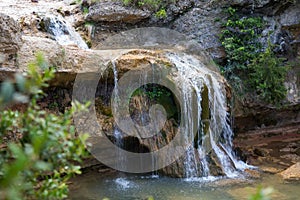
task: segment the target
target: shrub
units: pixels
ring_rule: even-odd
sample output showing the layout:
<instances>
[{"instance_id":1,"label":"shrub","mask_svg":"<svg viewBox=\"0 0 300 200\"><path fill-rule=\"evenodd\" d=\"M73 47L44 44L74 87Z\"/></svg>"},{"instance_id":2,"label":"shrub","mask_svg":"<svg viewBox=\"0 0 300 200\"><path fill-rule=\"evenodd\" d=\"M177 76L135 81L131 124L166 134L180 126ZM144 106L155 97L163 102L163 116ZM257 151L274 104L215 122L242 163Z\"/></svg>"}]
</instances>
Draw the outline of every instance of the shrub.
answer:
<instances>
[{"instance_id":1,"label":"shrub","mask_svg":"<svg viewBox=\"0 0 300 200\"><path fill-rule=\"evenodd\" d=\"M258 40L265 25L265 24L261 17L240 17L234 8L230 8L227 10L229 17L224 24L224 28L220 36L220 41L221 41L226 53L226 64L220 67L221 71L233 87L236 93L241 98L247 92L254 92L259 98L268 103L277 104L285 97L286 90L283 84L287 73L287 69L282 59L276 57L272 50L273 47L270 42L268 46L264 51L262 48L262 43Z\"/></svg>"},{"instance_id":2,"label":"shrub","mask_svg":"<svg viewBox=\"0 0 300 200\"><path fill-rule=\"evenodd\" d=\"M268 103L277 104L283 99L285 98L287 92L284 83L288 69L288 66L283 63L283 59L276 57L273 53L270 42L269 45L265 51L265 52L259 54L257 58L254 58L252 62L249 66L250 70L250 76L249 81L250 85L256 92L259 97Z\"/></svg>"},{"instance_id":3,"label":"shrub","mask_svg":"<svg viewBox=\"0 0 300 200\"><path fill-rule=\"evenodd\" d=\"M71 125L72 114L78 111L85 109L87 107L75 102L71 109L62 114L50 114L40 109L36 102L38 98L43 95L42 88L47 86L47 81L53 77L54 71L48 67L42 55L38 53L36 61L30 64L26 78L16 74L17 89L15 89L13 84L7 80L3 85L0 96L2 103L8 103L8 100L16 100L16 94L31 97L29 104L24 112L13 111L9 109L2 111L0 122L0 142L4 144L0 148L0 196L6 199L62 199L67 197L68 190L67 181L72 175L80 173L80 166L74 163L81 161L81 157L87 153L81 140L85 142L86 136L79 137L75 137L75 128Z\"/></svg>"}]
</instances>

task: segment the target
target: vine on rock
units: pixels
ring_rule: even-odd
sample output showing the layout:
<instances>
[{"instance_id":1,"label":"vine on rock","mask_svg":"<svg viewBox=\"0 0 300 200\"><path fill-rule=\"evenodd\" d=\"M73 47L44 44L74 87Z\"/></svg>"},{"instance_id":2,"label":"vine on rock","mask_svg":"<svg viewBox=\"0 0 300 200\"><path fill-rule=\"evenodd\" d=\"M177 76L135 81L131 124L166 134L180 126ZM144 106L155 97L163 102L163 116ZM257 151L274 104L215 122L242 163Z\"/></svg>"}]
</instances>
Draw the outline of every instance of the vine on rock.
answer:
<instances>
[{"instance_id":1,"label":"vine on rock","mask_svg":"<svg viewBox=\"0 0 300 200\"><path fill-rule=\"evenodd\" d=\"M263 46L259 39L262 35L263 28L265 27L265 23L261 17L252 16L250 17L241 17L237 14L237 10L230 7L227 11L229 15L228 19L223 25L223 29L220 36L220 41L221 41L226 53L226 64L220 67L223 74L230 83L240 98L247 92L256 94L255 96L267 103L277 105L286 97L286 89L284 85L285 78L289 67L284 63L283 59L276 56L273 51L274 46L269 41L267 46L263 51Z\"/></svg>"}]
</instances>

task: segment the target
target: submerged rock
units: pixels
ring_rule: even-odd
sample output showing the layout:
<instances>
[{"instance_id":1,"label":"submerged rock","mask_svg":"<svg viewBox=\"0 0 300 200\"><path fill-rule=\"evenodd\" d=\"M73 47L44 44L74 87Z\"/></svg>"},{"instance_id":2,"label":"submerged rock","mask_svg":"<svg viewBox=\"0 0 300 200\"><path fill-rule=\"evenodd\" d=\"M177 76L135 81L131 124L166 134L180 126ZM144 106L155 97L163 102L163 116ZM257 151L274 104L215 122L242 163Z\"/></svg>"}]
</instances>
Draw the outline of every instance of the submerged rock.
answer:
<instances>
[{"instance_id":1,"label":"submerged rock","mask_svg":"<svg viewBox=\"0 0 300 200\"><path fill-rule=\"evenodd\" d=\"M250 196L254 195L258 192L258 188L247 186L249 187L245 187L233 189L229 190L228 193L234 198L232 199L241 200L248 200ZM271 197L271 199L282 200L283 200L287 199L286 195L276 190L272 189L270 189L270 194L266 196ZM269 190L269 188L266 189Z\"/></svg>"}]
</instances>

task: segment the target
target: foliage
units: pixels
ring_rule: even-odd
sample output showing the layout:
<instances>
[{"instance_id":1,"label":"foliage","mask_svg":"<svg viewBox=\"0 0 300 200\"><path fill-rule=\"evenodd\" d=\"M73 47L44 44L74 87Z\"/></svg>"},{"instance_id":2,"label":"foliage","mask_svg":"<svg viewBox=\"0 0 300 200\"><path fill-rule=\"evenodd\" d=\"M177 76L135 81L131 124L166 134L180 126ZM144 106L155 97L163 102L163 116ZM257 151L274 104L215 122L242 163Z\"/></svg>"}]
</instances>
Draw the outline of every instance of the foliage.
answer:
<instances>
[{"instance_id":1,"label":"foliage","mask_svg":"<svg viewBox=\"0 0 300 200\"><path fill-rule=\"evenodd\" d=\"M271 44L269 44L268 48L256 58L254 58L252 63L249 66L251 70L250 77L249 81L251 86L255 89L259 97L260 97L264 100L273 104L276 104L286 97L286 89L284 83L288 69L288 66L285 66L282 59L275 56L271 48Z\"/></svg>"},{"instance_id":2,"label":"foliage","mask_svg":"<svg viewBox=\"0 0 300 200\"><path fill-rule=\"evenodd\" d=\"M158 86L159 85L152 84L148 84L142 87L141 87L135 91L132 95L133 96L135 96L144 94L152 101L158 101L160 97L166 96L167 97L171 96L171 92L166 88Z\"/></svg>"},{"instance_id":3,"label":"foliage","mask_svg":"<svg viewBox=\"0 0 300 200\"><path fill-rule=\"evenodd\" d=\"M225 28L222 32L220 39L225 49L227 61L226 65L222 69L223 72L228 79L233 79L233 75L239 75L241 70L247 69L247 65L260 53L259 50L261 48L261 44L258 40L261 30L263 26L263 22L261 18L257 17L241 18L236 14L236 10L231 7L227 10L230 16L227 21L224 25Z\"/></svg>"},{"instance_id":4,"label":"foliage","mask_svg":"<svg viewBox=\"0 0 300 200\"><path fill-rule=\"evenodd\" d=\"M145 8L156 12L155 15L158 18L163 18L167 17L167 13L165 9L170 3L174 2L174 0L122 0L125 5L132 5L141 8Z\"/></svg>"},{"instance_id":5,"label":"foliage","mask_svg":"<svg viewBox=\"0 0 300 200\"><path fill-rule=\"evenodd\" d=\"M227 57L227 61L234 70L246 69L248 63L260 53L259 50L261 48L261 44L258 40L261 30L263 26L263 20L259 17L250 17L246 18L246 17L240 19L235 13L235 9L229 8L228 12L232 14L225 24L226 29L222 31L221 40L226 52Z\"/></svg>"},{"instance_id":6,"label":"foliage","mask_svg":"<svg viewBox=\"0 0 300 200\"><path fill-rule=\"evenodd\" d=\"M271 199L270 196L272 194L273 190L274 189L270 187L266 188L259 187L256 193L250 196L249 199L250 200L269 200Z\"/></svg>"},{"instance_id":7,"label":"foliage","mask_svg":"<svg viewBox=\"0 0 300 200\"><path fill-rule=\"evenodd\" d=\"M259 39L261 36L262 31L264 27L264 22L261 17L240 17L237 13L235 9L230 7L227 11L230 16L224 24L224 29L219 37L226 52L226 64L220 68L224 75L229 81L237 93L241 95L244 91L255 92L258 96L260 98L266 102L276 104L282 100L285 96L286 90L283 84L287 71L287 67L285 67L282 59L277 58L275 54L272 51L272 46L270 42L265 51L262 50L262 45Z\"/></svg>"},{"instance_id":8,"label":"foliage","mask_svg":"<svg viewBox=\"0 0 300 200\"><path fill-rule=\"evenodd\" d=\"M54 74L54 69L49 69L42 54L37 52L36 59L34 62L29 63L28 70L27 74L24 75L28 77L27 80L23 75L19 74L15 74L15 81L17 87L15 89L13 81L9 80L5 81L1 84L0 95L0 106L3 107L8 104L12 102L22 102L24 103L28 101L27 93L33 95L33 99L37 99L43 93L42 88L47 86L46 82L53 78ZM42 69L45 72L40 73ZM37 68L38 65L40 69Z\"/></svg>"},{"instance_id":9,"label":"foliage","mask_svg":"<svg viewBox=\"0 0 300 200\"><path fill-rule=\"evenodd\" d=\"M10 89L1 90L1 95L2 102L8 103L8 100L13 100L16 94L23 92L22 96L31 95L31 100L27 108L24 112L8 110L4 110L1 115L0 124L0 142L7 145L0 147L0 197L6 199L62 199L67 197L68 190L67 181L72 175L80 173L80 167L74 163L79 162L86 152L82 141L86 141L86 136L79 137L75 137L75 129L71 124L71 118L74 113L86 108L87 107L78 103L74 103L71 109L62 114L50 114L40 109L36 102L39 97L43 96L42 87L47 87L47 81L53 77L54 71L47 66L42 54L38 54L36 61L30 64L28 70L26 77L20 75L16 75L16 83L18 91L10 86L14 86L11 82L7 81L3 84ZM9 139L12 135L16 140Z\"/></svg>"}]
</instances>

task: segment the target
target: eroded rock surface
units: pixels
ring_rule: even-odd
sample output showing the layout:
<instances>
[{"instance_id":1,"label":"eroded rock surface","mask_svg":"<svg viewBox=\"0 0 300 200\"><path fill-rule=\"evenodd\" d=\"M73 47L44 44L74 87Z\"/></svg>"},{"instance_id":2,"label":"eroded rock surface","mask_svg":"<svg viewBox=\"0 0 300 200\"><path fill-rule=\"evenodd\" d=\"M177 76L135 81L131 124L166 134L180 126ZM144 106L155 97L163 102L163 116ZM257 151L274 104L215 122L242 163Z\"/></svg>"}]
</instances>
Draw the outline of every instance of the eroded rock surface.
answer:
<instances>
[{"instance_id":1,"label":"eroded rock surface","mask_svg":"<svg viewBox=\"0 0 300 200\"><path fill-rule=\"evenodd\" d=\"M138 9L130 7L126 7L122 2L116 1L101 1L95 4L94 4L89 7L89 12L86 17L87 22L88 21L99 22L120 22L131 23L135 23L149 17L151 13L148 11Z\"/></svg>"},{"instance_id":2,"label":"eroded rock surface","mask_svg":"<svg viewBox=\"0 0 300 200\"><path fill-rule=\"evenodd\" d=\"M300 162L297 162L297 163L293 165L287 169L280 173L279 173L282 177L284 180L289 181L293 181L295 180L299 181L300 179Z\"/></svg>"},{"instance_id":3,"label":"eroded rock surface","mask_svg":"<svg viewBox=\"0 0 300 200\"><path fill-rule=\"evenodd\" d=\"M19 25L14 19L7 15L3 14L0 13L0 67L10 65L15 65L16 63L16 55L19 49L21 48L22 44L22 40L21 29Z\"/></svg>"}]
</instances>

